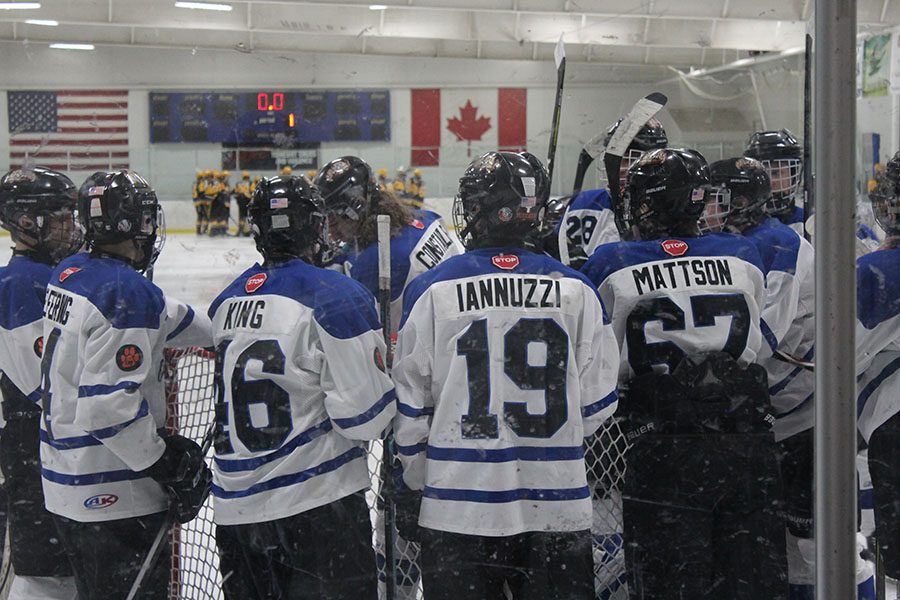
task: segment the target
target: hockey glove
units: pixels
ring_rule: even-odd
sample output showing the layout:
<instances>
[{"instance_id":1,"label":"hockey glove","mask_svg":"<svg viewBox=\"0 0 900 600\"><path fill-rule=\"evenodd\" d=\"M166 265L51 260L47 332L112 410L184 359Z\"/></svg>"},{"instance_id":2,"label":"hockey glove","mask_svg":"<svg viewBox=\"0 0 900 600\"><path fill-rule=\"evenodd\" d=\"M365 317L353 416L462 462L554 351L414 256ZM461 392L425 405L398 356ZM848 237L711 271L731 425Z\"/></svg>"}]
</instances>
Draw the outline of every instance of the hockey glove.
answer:
<instances>
[{"instance_id":1,"label":"hockey glove","mask_svg":"<svg viewBox=\"0 0 900 600\"><path fill-rule=\"evenodd\" d=\"M164 439L166 450L157 462L144 472L169 491L172 501L171 507L176 520L182 524L189 522L198 514L211 489L212 474L204 459L200 446L188 438L178 435L172 435Z\"/></svg>"}]
</instances>

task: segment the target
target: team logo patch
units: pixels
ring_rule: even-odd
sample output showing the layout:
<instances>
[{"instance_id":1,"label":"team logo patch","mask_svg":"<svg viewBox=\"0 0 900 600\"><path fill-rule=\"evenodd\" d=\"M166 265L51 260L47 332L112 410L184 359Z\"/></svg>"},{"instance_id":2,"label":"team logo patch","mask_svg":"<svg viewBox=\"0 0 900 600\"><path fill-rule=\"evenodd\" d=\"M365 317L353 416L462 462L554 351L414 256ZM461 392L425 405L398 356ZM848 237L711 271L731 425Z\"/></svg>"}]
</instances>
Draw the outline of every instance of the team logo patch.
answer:
<instances>
[{"instance_id":1,"label":"team logo patch","mask_svg":"<svg viewBox=\"0 0 900 600\"><path fill-rule=\"evenodd\" d=\"M519 265L519 258L514 255L499 255L492 257L492 263L497 267L504 270L511 270L515 268Z\"/></svg>"},{"instance_id":2,"label":"team logo patch","mask_svg":"<svg viewBox=\"0 0 900 600\"><path fill-rule=\"evenodd\" d=\"M689 247L685 241L668 239L661 243L662 249L668 254L676 257L684 255L687 251Z\"/></svg>"},{"instance_id":3,"label":"team logo patch","mask_svg":"<svg viewBox=\"0 0 900 600\"><path fill-rule=\"evenodd\" d=\"M267 273L259 273L254 275L247 279L245 283L245 291L248 293L252 293L256 291L264 284L267 279Z\"/></svg>"},{"instance_id":4,"label":"team logo patch","mask_svg":"<svg viewBox=\"0 0 900 600\"><path fill-rule=\"evenodd\" d=\"M123 371L133 371L140 367L143 361L143 354L139 347L133 344L126 344L119 348L115 356L117 366Z\"/></svg>"},{"instance_id":5,"label":"team logo patch","mask_svg":"<svg viewBox=\"0 0 900 600\"><path fill-rule=\"evenodd\" d=\"M119 498L113 494L99 494L87 498L83 503L84 508L92 510L108 508L117 502Z\"/></svg>"},{"instance_id":6,"label":"team logo patch","mask_svg":"<svg viewBox=\"0 0 900 600\"><path fill-rule=\"evenodd\" d=\"M37 357L42 357L43 351L43 347L44 343L43 336L39 336L35 341L33 345L33 350Z\"/></svg>"},{"instance_id":7,"label":"team logo patch","mask_svg":"<svg viewBox=\"0 0 900 600\"><path fill-rule=\"evenodd\" d=\"M425 228L425 226L423 222L417 219L413 219L410 224L414 227L420 230Z\"/></svg>"},{"instance_id":8,"label":"team logo patch","mask_svg":"<svg viewBox=\"0 0 900 600\"><path fill-rule=\"evenodd\" d=\"M513 211L507 207L502 207L498 212L498 219L502 222L509 222L513 217Z\"/></svg>"},{"instance_id":9,"label":"team logo patch","mask_svg":"<svg viewBox=\"0 0 900 600\"><path fill-rule=\"evenodd\" d=\"M62 271L59 276L59 282L63 282L70 276L80 271L82 269L75 267L69 267Z\"/></svg>"},{"instance_id":10,"label":"team logo patch","mask_svg":"<svg viewBox=\"0 0 900 600\"><path fill-rule=\"evenodd\" d=\"M384 359L379 349L375 347L374 354L374 362L376 366L380 371L385 372L386 370Z\"/></svg>"}]
</instances>

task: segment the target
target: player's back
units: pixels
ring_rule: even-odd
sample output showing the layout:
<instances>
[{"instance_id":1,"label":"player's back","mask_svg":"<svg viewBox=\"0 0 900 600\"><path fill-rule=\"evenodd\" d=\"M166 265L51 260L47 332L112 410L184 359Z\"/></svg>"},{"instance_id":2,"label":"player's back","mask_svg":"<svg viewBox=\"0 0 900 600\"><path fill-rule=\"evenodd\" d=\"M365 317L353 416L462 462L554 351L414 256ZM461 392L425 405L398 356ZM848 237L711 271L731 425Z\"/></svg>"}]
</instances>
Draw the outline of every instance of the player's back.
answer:
<instances>
[{"instance_id":1,"label":"player's back","mask_svg":"<svg viewBox=\"0 0 900 600\"><path fill-rule=\"evenodd\" d=\"M217 353L217 430L213 488L216 522L225 525L260 522L282 518L330 503L369 486L364 447L358 440L376 439L394 414L394 392L384 371L383 342L373 298L360 284L334 271L317 268L297 259L271 266L253 265L224 290L210 307Z\"/></svg>"},{"instance_id":2,"label":"player's back","mask_svg":"<svg viewBox=\"0 0 900 600\"><path fill-rule=\"evenodd\" d=\"M583 276L550 257L519 249L485 248L451 258L414 281L407 292L394 372L400 403L396 429L399 451L406 458L420 453L425 465L425 474L409 472L411 478L423 477L424 491L419 523L428 528L477 535L513 535L526 531L571 531L590 527L590 506L582 443L616 407L615 372L617 348L597 293ZM432 413L426 443L417 444L418 417ZM431 373L427 381L417 379L420 372Z\"/></svg>"},{"instance_id":3,"label":"player's back","mask_svg":"<svg viewBox=\"0 0 900 600\"><path fill-rule=\"evenodd\" d=\"M686 355L725 351L743 365L755 362L768 335L768 327L760 320L766 297L764 271L758 251L750 241L733 234L712 234L698 237L673 237L655 240L621 242L600 246L581 270L597 287L609 314L621 349L620 382L627 381L636 375L671 372Z\"/></svg>"},{"instance_id":4,"label":"player's back","mask_svg":"<svg viewBox=\"0 0 900 600\"><path fill-rule=\"evenodd\" d=\"M604 244L619 241L620 237L616 227L611 197L607 189L602 188L581 191L572 201L557 227L561 243L568 239L569 243L581 248L586 256L591 256L597 247Z\"/></svg>"}]
</instances>

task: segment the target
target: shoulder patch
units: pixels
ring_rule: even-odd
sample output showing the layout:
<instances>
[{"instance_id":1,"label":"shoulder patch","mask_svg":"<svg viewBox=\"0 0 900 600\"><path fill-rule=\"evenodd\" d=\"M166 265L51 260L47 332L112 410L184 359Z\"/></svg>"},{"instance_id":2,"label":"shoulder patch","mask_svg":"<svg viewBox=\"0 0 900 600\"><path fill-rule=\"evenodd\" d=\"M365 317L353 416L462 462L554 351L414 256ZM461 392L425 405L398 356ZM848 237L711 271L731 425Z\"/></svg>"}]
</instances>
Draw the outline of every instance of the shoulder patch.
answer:
<instances>
[{"instance_id":1,"label":"shoulder patch","mask_svg":"<svg viewBox=\"0 0 900 600\"><path fill-rule=\"evenodd\" d=\"M60 273L59 278L59 282L63 282L70 276L80 271L81 269L77 267L68 267Z\"/></svg>"},{"instance_id":2,"label":"shoulder patch","mask_svg":"<svg viewBox=\"0 0 900 600\"><path fill-rule=\"evenodd\" d=\"M43 336L39 336L34 342L33 346L33 350L37 357L42 357L44 343Z\"/></svg>"},{"instance_id":3,"label":"shoulder patch","mask_svg":"<svg viewBox=\"0 0 900 600\"><path fill-rule=\"evenodd\" d=\"M672 256L678 257L683 255L688 251L689 247L685 241L669 239L662 242L661 245L663 251Z\"/></svg>"},{"instance_id":4,"label":"shoulder patch","mask_svg":"<svg viewBox=\"0 0 900 600\"><path fill-rule=\"evenodd\" d=\"M515 268L519 265L519 258L514 255L508 255L504 254L491 257L492 264L498 268L505 270L511 270Z\"/></svg>"},{"instance_id":5,"label":"shoulder patch","mask_svg":"<svg viewBox=\"0 0 900 600\"><path fill-rule=\"evenodd\" d=\"M143 354L139 347L133 344L127 344L120 347L116 353L115 358L117 366L123 371L133 371L140 367L143 361Z\"/></svg>"},{"instance_id":6,"label":"shoulder patch","mask_svg":"<svg viewBox=\"0 0 900 600\"><path fill-rule=\"evenodd\" d=\"M420 230L425 228L425 225L421 220L417 219L413 219L410 223L410 225Z\"/></svg>"},{"instance_id":7,"label":"shoulder patch","mask_svg":"<svg viewBox=\"0 0 900 600\"><path fill-rule=\"evenodd\" d=\"M267 273L259 273L250 277L246 280L244 288L247 293L252 293L256 291L266 282L267 278Z\"/></svg>"}]
</instances>

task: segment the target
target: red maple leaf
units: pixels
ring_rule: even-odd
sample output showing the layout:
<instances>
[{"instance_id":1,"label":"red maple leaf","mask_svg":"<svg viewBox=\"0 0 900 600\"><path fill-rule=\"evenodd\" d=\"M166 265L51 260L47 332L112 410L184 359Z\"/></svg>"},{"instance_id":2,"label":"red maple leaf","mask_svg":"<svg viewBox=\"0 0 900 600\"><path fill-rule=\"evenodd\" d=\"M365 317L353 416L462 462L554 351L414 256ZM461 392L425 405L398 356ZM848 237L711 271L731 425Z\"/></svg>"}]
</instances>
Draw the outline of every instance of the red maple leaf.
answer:
<instances>
[{"instance_id":1,"label":"red maple leaf","mask_svg":"<svg viewBox=\"0 0 900 600\"><path fill-rule=\"evenodd\" d=\"M490 118L482 116L477 117L478 108L472 105L471 101L468 99L464 106L459 108L460 118L448 118L447 129L455 135L459 141L474 141L481 140L483 134L491 128Z\"/></svg>"}]
</instances>

